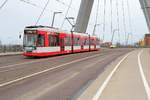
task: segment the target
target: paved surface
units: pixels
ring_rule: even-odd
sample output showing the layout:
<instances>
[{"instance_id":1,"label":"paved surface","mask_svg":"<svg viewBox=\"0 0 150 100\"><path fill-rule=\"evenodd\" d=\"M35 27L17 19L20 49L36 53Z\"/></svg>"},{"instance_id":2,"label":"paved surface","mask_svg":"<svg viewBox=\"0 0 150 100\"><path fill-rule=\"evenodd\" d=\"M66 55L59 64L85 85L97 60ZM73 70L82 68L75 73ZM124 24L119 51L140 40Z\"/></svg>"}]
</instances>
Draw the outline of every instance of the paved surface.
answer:
<instances>
[{"instance_id":1,"label":"paved surface","mask_svg":"<svg viewBox=\"0 0 150 100\"><path fill-rule=\"evenodd\" d=\"M114 49L112 50L104 50L100 52L99 51L82 53L67 55L53 57L47 58L36 59L26 58L22 56L20 56L0 57L0 100L61 100L76 99L80 93L81 94L88 86L97 76L105 70L108 64L109 64L120 56L125 54L132 50L126 49Z\"/></svg>"},{"instance_id":2,"label":"paved surface","mask_svg":"<svg viewBox=\"0 0 150 100\"><path fill-rule=\"evenodd\" d=\"M0 53L0 57L3 56L8 56L15 55L19 55L23 53L24 52L7 52L5 53Z\"/></svg>"},{"instance_id":3,"label":"paved surface","mask_svg":"<svg viewBox=\"0 0 150 100\"><path fill-rule=\"evenodd\" d=\"M95 82L94 82L79 96L78 100L150 100L150 87L149 89L150 83L150 49L142 49L144 50L139 49L132 52L127 56L122 57L113 62L113 64L110 64L104 72L97 78ZM117 66L118 64L118 68Z\"/></svg>"}]
</instances>

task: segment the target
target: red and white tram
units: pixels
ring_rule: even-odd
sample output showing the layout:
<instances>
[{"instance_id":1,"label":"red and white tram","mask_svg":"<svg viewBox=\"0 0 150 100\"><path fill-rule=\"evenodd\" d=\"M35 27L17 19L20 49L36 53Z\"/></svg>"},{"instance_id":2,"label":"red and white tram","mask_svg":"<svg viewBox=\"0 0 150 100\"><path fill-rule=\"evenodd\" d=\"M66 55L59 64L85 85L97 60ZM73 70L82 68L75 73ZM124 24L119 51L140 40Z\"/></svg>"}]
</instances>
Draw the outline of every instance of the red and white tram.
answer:
<instances>
[{"instance_id":1,"label":"red and white tram","mask_svg":"<svg viewBox=\"0 0 150 100\"><path fill-rule=\"evenodd\" d=\"M24 33L24 56L42 57L47 56L57 55L70 53L74 53L88 51L92 51L99 50L100 48L99 39L95 36L91 36L87 34L82 33L78 33L72 32L74 33L62 31L58 29L53 28L45 26L29 26L25 28Z\"/></svg>"}]
</instances>

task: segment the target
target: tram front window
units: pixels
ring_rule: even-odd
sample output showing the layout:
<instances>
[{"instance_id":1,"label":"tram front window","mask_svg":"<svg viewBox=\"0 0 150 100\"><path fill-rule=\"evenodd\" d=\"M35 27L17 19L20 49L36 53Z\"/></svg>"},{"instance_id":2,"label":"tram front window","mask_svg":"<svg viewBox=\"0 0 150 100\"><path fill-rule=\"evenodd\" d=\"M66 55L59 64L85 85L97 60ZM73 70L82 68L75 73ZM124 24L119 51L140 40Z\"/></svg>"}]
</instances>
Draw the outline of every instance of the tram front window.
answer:
<instances>
[{"instance_id":1,"label":"tram front window","mask_svg":"<svg viewBox=\"0 0 150 100\"><path fill-rule=\"evenodd\" d=\"M36 46L37 35L35 34L25 34L24 37L24 46L27 47Z\"/></svg>"}]
</instances>

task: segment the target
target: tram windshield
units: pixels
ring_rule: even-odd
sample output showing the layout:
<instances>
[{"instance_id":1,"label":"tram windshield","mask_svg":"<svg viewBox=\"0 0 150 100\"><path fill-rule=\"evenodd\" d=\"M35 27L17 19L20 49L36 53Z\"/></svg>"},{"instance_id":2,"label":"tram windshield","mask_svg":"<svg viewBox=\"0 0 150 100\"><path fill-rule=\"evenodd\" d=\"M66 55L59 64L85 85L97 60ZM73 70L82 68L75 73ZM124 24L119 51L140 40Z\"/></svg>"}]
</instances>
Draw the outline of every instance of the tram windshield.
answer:
<instances>
[{"instance_id":1,"label":"tram windshield","mask_svg":"<svg viewBox=\"0 0 150 100\"><path fill-rule=\"evenodd\" d=\"M35 46L39 47L43 47L44 45L44 35L40 34L36 34L36 31L25 31L24 38L24 46L27 47L37 47Z\"/></svg>"},{"instance_id":2,"label":"tram windshield","mask_svg":"<svg viewBox=\"0 0 150 100\"><path fill-rule=\"evenodd\" d=\"M24 37L24 46L36 46L37 35L35 34L25 34Z\"/></svg>"}]
</instances>

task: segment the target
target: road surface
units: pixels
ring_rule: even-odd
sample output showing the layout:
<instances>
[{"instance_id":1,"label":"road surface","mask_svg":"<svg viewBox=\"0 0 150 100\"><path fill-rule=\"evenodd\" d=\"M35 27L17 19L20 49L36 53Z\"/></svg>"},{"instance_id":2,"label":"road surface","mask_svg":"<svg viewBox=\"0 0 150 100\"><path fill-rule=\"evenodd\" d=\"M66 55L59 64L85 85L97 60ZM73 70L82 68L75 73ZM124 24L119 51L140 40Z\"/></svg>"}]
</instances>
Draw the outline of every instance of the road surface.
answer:
<instances>
[{"instance_id":1,"label":"road surface","mask_svg":"<svg viewBox=\"0 0 150 100\"><path fill-rule=\"evenodd\" d=\"M150 48L148 49L139 49L132 52L127 55L124 56L114 62L114 64L108 66L110 67L102 73L104 74L99 75L99 79L98 77L95 82L94 82L79 96L78 100L150 100L150 72Z\"/></svg>"},{"instance_id":2,"label":"road surface","mask_svg":"<svg viewBox=\"0 0 150 100\"><path fill-rule=\"evenodd\" d=\"M0 57L0 100L63 100L74 99L78 98L79 94L83 92L97 77L99 75L104 72L108 65L119 57L129 52L134 49L113 49L111 50L107 50L91 52L81 53L52 57L36 59L34 58L27 58L20 55L14 56L12 56Z\"/></svg>"}]
</instances>

